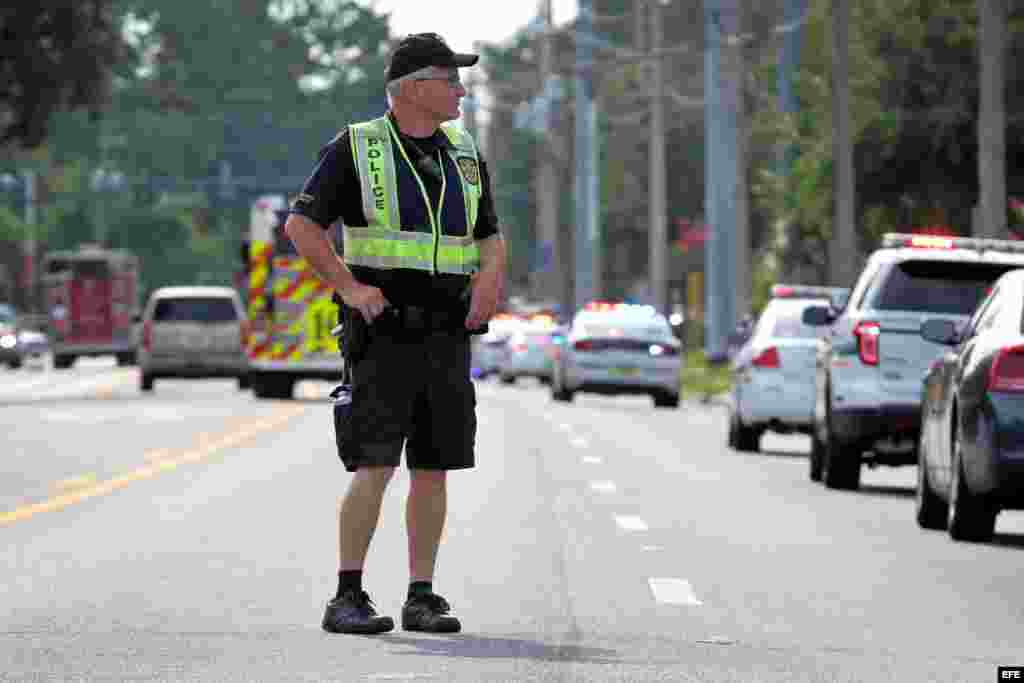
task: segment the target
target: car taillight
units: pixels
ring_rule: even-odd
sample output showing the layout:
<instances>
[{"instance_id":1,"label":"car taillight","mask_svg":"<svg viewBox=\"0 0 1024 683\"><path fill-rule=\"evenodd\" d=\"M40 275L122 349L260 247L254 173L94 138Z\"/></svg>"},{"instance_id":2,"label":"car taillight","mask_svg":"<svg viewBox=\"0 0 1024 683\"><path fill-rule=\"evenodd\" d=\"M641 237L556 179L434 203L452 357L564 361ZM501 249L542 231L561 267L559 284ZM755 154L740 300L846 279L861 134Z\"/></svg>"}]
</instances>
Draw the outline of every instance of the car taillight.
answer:
<instances>
[{"instance_id":1,"label":"car taillight","mask_svg":"<svg viewBox=\"0 0 1024 683\"><path fill-rule=\"evenodd\" d=\"M579 351L591 351L595 350L594 343L592 340L578 340L573 345L574 350Z\"/></svg>"},{"instance_id":2,"label":"car taillight","mask_svg":"<svg viewBox=\"0 0 1024 683\"><path fill-rule=\"evenodd\" d=\"M151 351L152 341L152 323L148 321L144 323L143 332L143 348L147 351Z\"/></svg>"},{"instance_id":3,"label":"car taillight","mask_svg":"<svg viewBox=\"0 0 1024 683\"><path fill-rule=\"evenodd\" d=\"M778 368L781 366L779 354L776 347L767 347L751 360L753 366L761 368Z\"/></svg>"},{"instance_id":4,"label":"car taillight","mask_svg":"<svg viewBox=\"0 0 1024 683\"><path fill-rule=\"evenodd\" d=\"M1024 346L1003 347L998 351L990 368L988 390L995 392L1024 392Z\"/></svg>"},{"instance_id":5,"label":"car taillight","mask_svg":"<svg viewBox=\"0 0 1024 683\"><path fill-rule=\"evenodd\" d=\"M881 331L879 323L871 321L862 321L855 326L853 333L857 340L858 355L861 361L866 365L877 365L879 361L879 338Z\"/></svg>"}]
</instances>

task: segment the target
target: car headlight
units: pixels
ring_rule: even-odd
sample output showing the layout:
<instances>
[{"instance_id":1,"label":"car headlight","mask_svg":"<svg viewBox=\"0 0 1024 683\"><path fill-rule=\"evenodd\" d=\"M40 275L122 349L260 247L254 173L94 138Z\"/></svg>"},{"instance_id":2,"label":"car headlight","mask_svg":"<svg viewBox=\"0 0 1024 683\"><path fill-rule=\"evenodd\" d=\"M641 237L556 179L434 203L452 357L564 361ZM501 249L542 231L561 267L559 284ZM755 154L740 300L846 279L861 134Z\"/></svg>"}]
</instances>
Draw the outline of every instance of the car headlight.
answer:
<instances>
[{"instance_id":1,"label":"car headlight","mask_svg":"<svg viewBox=\"0 0 1024 683\"><path fill-rule=\"evenodd\" d=\"M17 344L17 337L13 334L6 334L0 337L0 348L10 349L15 347Z\"/></svg>"}]
</instances>

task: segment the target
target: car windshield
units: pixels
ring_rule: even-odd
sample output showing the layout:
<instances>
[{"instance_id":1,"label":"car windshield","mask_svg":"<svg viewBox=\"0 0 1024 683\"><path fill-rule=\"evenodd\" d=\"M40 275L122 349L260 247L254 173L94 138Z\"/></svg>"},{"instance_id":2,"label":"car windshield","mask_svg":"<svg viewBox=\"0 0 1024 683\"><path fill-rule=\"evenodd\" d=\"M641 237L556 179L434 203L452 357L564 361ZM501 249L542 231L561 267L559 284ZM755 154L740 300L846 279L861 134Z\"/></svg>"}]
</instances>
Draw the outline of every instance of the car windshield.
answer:
<instances>
[{"instance_id":1,"label":"car windshield","mask_svg":"<svg viewBox=\"0 0 1024 683\"><path fill-rule=\"evenodd\" d=\"M818 301L776 301L768 307L762 315L758 323L756 336L787 339L812 339L822 336L826 328L805 325L802 321L803 311L810 306L827 306L828 302L824 300Z\"/></svg>"},{"instance_id":2,"label":"car windshield","mask_svg":"<svg viewBox=\"0 0 1024 683\"><path fill-rule=\"evenodd\" d=\"M974 263L934 261L906 261L892 268L873 300L873 307L878 310L891 310L962 315L970 315L998 277L1019 266L1004 264Z\"/></svg>"},{"instance_id":3,"label":"car windshield","mask_svg":"<svg viewBox=\"0 0 1024 683\"><path fill-rule=\"evenodd\" d=\"M157 302L154 312L154 320L160 322L202 322L207 323L230 322L237 320L237 316L233 303L230 299L221 297L191 297L189 298L172 298L162 299Z\"/></svg>"}]
</instances>

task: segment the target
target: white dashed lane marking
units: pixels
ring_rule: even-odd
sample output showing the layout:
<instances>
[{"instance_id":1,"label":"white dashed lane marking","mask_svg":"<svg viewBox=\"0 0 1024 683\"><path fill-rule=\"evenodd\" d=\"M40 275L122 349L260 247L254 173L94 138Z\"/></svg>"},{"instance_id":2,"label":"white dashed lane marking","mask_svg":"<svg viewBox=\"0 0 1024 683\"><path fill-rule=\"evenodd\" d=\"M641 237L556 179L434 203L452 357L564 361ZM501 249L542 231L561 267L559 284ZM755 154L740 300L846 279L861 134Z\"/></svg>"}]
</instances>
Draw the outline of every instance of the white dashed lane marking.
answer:
<instances>
[{"instance_id":1,"label":"white dashed lane marking","mask_svg":"<svg viewBox=\"0 0 1024 683\"><path fill-rule=\"evenodd\" d=\"M589 447L589 443L587 440L580 437L575 437L570 440L571 445L577 448L585 448Z\"/></svg>"},{"instance_id":2,"label":"white dashed lane marking","mask_svg":"<svg viewBox=\"0 0 1024 683\"><path fill-rule=\"evenodd\" d=\"M645 531L649 529L647 523L641 518L637 516L623 515L615 515L614 517L617 525L622 529L628 531Z\"/></svg>"},{"instance_id":3,"label":"white dashed lane marking","mask_svg":"<svg viewBox=\"0 0 1024 683\"><path fill-rule=\"evenodd\" d=\"M617 489L616 484L611 481L595 481L590 483L590 488L595 491L605 493L614 493Z\"/></svg>"},{"instance_id":4,"label":"white dashed lane marking","mask_svg":"<svg viewBox=\"0 0 1024 683\"><path fill-rule=\"evenodd\" d=\"M703 604L696 595L692 587L688 581L678 578L648 578L649 585L655 600L660 603L665 604L699 606Z\"/></svg>"},{"instance_id":5,"label":"white dashed lane marking","mask_svg":"<svg viewBox=\"0 0 1024 683\"><path fill-rule=\"evenodd\" d=\"M584 464L602 464L602 458L595 456L583 456L581 459Z\"/></svg>"}]
</instances>

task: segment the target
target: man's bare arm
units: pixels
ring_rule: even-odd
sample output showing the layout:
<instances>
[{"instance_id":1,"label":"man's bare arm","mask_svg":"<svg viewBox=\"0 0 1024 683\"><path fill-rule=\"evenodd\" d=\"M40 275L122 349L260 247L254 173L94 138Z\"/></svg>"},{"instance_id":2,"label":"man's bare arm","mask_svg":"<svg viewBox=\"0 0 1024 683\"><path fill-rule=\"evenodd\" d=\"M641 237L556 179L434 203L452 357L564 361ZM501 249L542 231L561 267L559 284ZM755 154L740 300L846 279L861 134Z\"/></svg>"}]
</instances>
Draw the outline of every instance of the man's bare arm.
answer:
<instances>
[{"instance_id":1,"label":"man's bare arm","mask_svg":"<svg viewBox=\"0 0 1024 683\"><path fill-rule=\"evenodd\" d=\"M502 296L504 287L506 254L503 239L499 233L476 243L480 251L481 271L473 276L472 294L470 310L465 323L466 329L477 329L490 320L496 312Z\"/></svg>"},{"instance_id":2,"label":"man's bare arm","mask_svg":"<svg viewBox=\"0 0 1024 683\"><path fill-rule=\"evenodd\" d=\"M335 251L322 227L302 215L292 214L288 217L285 227L285 231L294 244L299 254L308 261L315 271L324 282L335 290L346 304L358 310L368 322L372 322L389 304L378 288L359 283Z\"/></svg>"}]
</instances>

